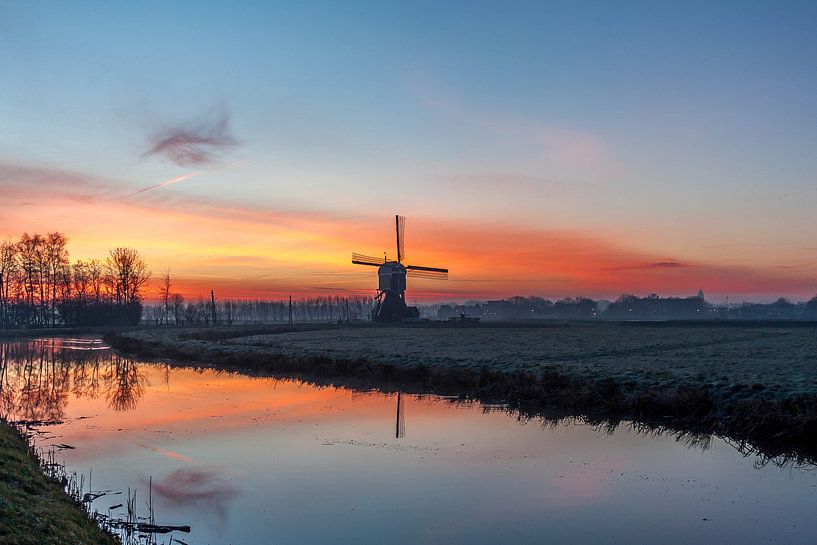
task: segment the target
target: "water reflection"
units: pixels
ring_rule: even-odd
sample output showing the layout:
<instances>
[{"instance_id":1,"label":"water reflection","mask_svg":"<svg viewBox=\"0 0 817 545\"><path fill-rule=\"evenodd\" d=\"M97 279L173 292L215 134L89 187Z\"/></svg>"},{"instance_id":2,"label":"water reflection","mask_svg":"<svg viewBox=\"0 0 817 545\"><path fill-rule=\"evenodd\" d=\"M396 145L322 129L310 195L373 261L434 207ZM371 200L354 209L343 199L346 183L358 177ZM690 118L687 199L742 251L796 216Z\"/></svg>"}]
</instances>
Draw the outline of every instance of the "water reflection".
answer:
<instances>
[{"instance_id":1,"label":"water reflection","mask_svg":"<svg viewBox=\"0 0 817 545\"><path fill-rule=\"evenodd\" d=\"M149 385L146 376L140 372L139 368L133 359L113 353L110 360L106 366L106 370L103 375L106 388L106 398L110 407L117 411L126 411L135 409L139 400L144 393L145 387Z\"/></svg>"},{"instance_id":2,"label":"water reflection","mask_svg":"<svg viewBox=\"0 0 817 545\"><path fill-rule=\"evenodd\" d=\"M522 414L504 405L487 405L402 391L359 391L304 382L134 361L86 339L0 342L0 391L3 411L17 419L65 421L46 429L52 436L37 441L67 443L77 447L58 453L72 471L93 469L94 490L138 491L139 506L155 504L159 523L190 524L191 531L172 543L343 543L347 542L434 543L624 543L763 542L808 543L807 536L817 534L816 482L809 473L753 467L717 436L677 433L627 422L594 421L554 414ZM99 512L123 513L123 495L109 494L93 501Z\"/></svg>"},{"instance_id":3,"label":"water reflection","mask_svg":"<svg viewBox=\"0 0 817 545\"><path fill-rule=\"evenodd\" d=\"M66 407L70 396L94 400L103 395L106 400L108 407L116 411L127 411L135 409L146 388L149 384L146 376L134 360L112 351L98 341L87 339L37 339L31 340L8 341L0 343L0 416L9 420L36 422L54 422L64 420Z\"/></svg>"},{"instance_id":4,"label":"water reflection","mask_svg":"<svg viewBox=\"0 0 817 545\"><path fill-rule=\"evenodd\" d=\"M232 500L238 495L238 488L226 478L222 471L217 468L198 467L194 468L182 468L174 471L162 479L153 481L152 486L153 493L177 509L188 509L207 514L207 516L218 518L219 525L223 525L226 518L227 508Z\"/></svg>"},{"instance_id":5,"label":"water reflection","mask_svg":"<svg viewBox=\"0 0 817 545\"><path fill-rule=\"evenodd\" d=\"M35 423L59 422L65 419L65 410L70 397L93 400L103 396L108 408L118 412L134 411L151 383L144 369L134 359L113 351L98 339L80 338L42 338L0 342L0 417L13 421ZM555 428L569 423L591 427L600 433L611 434L624 427L629 431L650 438L670 436L685 447L703 452L710 448L715 437L732 447L745 457L753 457L755 466L760 468L770 464L780 466L813 467L814 459L796 454L769 454L749 443L710 434L671 429L658 425L571 415L559 411L526 413L502 404L480 404L483 413L499 412L512 415L521 423L537 422L546 428ZM400 439L406 436L405 392L397 390L395 394L394 438ZM431 396L442 403L473 404L468 400ZM161 376L162 383L169 384L170 366L165 364ZM282 382L300 382L291 378L283 378ZM328 385L311 383L320 388ZM415 395L419 400L427 396Z\"/></svg>"},{"instance_id":6,"label":"water reflection","mask_svg":"<svg viewBox=\"0 0 817 545\"><path fill-rule=\"evenodd\" d=\"M402 392L397 392L396 412L395 437L399 439L405 437L405 410L403 406Z\"/></svg>"}]
</instances>

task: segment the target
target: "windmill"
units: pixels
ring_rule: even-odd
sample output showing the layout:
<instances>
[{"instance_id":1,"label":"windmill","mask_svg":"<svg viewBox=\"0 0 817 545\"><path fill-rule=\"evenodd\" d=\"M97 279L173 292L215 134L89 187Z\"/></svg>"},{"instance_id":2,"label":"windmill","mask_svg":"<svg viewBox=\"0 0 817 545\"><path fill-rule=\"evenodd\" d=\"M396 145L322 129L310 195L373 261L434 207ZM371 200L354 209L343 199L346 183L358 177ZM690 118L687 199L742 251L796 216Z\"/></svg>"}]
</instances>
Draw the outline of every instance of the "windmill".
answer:
<instances>
[{"instance_id":1,"label":"windmill","mask_svg":"<svg viewBox=\"0 0 817 545\"><path fill-rule=\"evenodd\" d=\"M378 277L379 281L375 307L372 312L372 321L389 322L398 322L406 318L419 318L419 313L416 307L408 307L405 302L406 276L437 279L448 279L448 269L402 264L405 257L404 244L405 220L403 216L395 215L397 260L389 261L386 255L381 259L356 253L352 254L352 264L378 267Z\"/></svg>"}]
</instances>

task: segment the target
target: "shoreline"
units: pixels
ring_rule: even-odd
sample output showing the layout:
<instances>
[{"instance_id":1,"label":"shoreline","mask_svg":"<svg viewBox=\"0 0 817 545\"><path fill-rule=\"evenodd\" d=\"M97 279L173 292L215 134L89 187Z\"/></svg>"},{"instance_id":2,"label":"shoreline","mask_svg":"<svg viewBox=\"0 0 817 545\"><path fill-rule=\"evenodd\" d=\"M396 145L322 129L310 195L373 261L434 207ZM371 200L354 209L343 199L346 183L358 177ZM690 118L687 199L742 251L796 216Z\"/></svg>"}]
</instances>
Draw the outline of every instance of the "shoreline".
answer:
<instances>
[{"instance_id":1,"label":"shoreline","mask_svg":"<svg viewBox=\"0 0 817 545\"><path fill-rule=\"evenodd\" d=\"M772 459L781 458L810 463L817 461L817 395L779 395L762 384L732 384L714 385L707 381L690 381L673 385L625 380L603 370L580 376L556 365L544 365L526 370L503 368L499 366L466 367L431 361L390 362L386 359L350 353L325 354L305 352L296 356L263 344L238 345L233 340L267 335L274 338L291 334L339 336L350 330L367 335L385 334L394 329L329 325L296 326L262 326L110 333L104 338L112 347L122 352L143 358L249 374L273 374L320 384L414 394L435 394L494 404L501 403L525 416L552 418L579 417L598 424L615 424L625 421L681 433L712 434L731 440L739 446ZM474 329L492 329L481 324ZM568 323L554 327L571 327Z\"/></svg>"},{"instance_id":2,"label":"shoreline","mask_svg":"<svg viewBox=\"0 0 817 545\"><path fill-rule=\"evenodd\" d=\"M52 327L9 329L0 329L0 341L7 340L13 340L29 338L58 337L79 336L97 335L101 337L110 333L120 333L124 332L135 331L146 328L124 326L116 328L99 326L79 327L68 327L56 326Z\"/></svg>"},{"instance_id":3,"label":"shoreline","mask_svg":"<svg viewBox=\"0 0 817 545\"><path fill-rule=\"evenodd\" d=\"M13 425L0 418L0 542L12 545L61 545L73 543L91 545L119 545L120 541L104 531L64 489L63 484L47 476L25 436Z\"/></svg>"}]
</instances>

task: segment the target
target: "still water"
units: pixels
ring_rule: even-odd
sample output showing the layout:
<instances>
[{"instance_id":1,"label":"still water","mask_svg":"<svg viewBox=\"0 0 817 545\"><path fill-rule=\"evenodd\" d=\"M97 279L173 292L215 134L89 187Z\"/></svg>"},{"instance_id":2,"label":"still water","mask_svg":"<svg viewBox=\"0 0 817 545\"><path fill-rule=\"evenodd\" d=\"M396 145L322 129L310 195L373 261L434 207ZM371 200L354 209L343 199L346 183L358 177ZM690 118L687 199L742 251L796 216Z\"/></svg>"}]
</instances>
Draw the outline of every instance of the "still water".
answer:
<instances>
[{"instance_id":1,"label":"still water","mask_svg":"<svg viewBox=\"0 0 817 545\"><path fill-rule=\"evenodd\" d=\"M760 466L756 457L743 455L717 438L692 447L671 437L647 437L624 425L611 434L577 422L546 425L536 420L521 421L508 412L475 404L457 404L431 396L421 397L316 387L300 382L260 378L141 362L119 356L94 339L48 339L0 343L0 412L14 419L62 422L38 427L37 444L66 446L56 454L71 470L91 477L94 490L138 490L139 508L145 515L149 480L157 524L190 524L191 532L172 535L188 544L455 543L817 543L817 472L810 468ZM109 494L94 501L99 512L125 502L122 495Z\"/></svg>"}]
</instances>

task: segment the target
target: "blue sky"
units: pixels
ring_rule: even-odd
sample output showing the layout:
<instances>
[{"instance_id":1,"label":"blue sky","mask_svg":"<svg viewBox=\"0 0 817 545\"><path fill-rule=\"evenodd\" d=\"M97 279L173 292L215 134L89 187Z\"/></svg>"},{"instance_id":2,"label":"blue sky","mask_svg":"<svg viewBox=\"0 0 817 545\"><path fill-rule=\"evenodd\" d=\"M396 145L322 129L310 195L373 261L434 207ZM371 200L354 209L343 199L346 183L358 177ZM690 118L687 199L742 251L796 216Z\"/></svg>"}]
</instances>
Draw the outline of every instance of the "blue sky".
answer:
<instances>
[{"instance_id":1,"label":"blue sky","mask_svg":"<svg viewBox=\"0 0 817 545\"><path fill-rule=\"evenodd\" d=\"M191 173L191 169L145 153L153 135L177 126L198 127L224 115L236 144L225 149L194 178L140 195L139 199L186 198L230 205L335 215L388 215L397 209L410 217L493 223L529 230L566 231L611 238L628 250L703 263L770 270L781 264L817 274L814 212L817 196L817 5L813 2L589 3L502 2L388 3L156 2L134 3L0 2L0 160L6 164L74 172L101 182L109 194L118 195ZM14 234L14 226L2 225L5 234Z\"/></svg>"}]
</instances>

